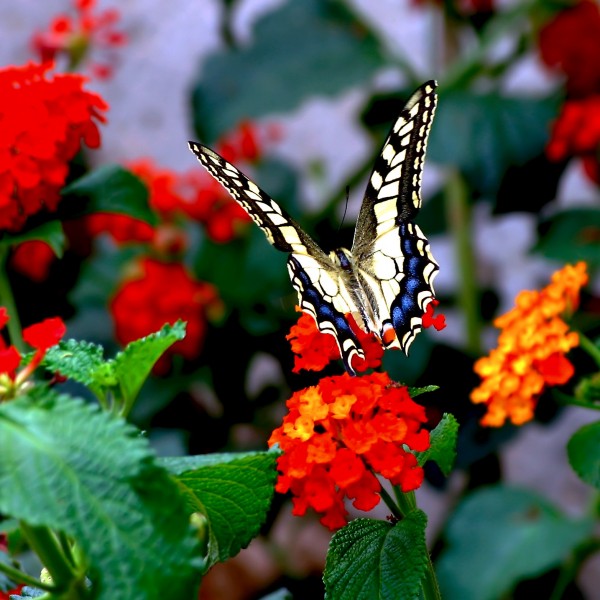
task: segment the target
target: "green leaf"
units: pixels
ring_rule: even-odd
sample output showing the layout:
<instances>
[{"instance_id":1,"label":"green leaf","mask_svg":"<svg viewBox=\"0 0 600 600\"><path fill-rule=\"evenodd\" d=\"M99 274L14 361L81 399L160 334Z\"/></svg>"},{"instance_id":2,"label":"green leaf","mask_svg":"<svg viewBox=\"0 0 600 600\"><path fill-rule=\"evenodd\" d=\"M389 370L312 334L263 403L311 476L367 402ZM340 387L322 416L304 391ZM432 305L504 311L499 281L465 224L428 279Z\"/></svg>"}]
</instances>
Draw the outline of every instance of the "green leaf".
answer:
<instances>
[{"instance_id":1,"label":"green leaf","mask_svg":"<svg viewBox=\"0 0 600 600\"><path fill-rule=\"evenodd\" d=\"M61 222L57 220L50 221L29 230L13 235L9 234L5 234L0 237L0 246L15 246L24 242L31 241L42 241L48 244L58 258L62 257L66 240Z\"/></svg>"},{"instance_id":2,"label":"green leaf","mask_svg":"<svg viewBox=\"0 0 600 600\"><path fill-rule=\"evenodd\" d=\"M567 447L568 456L571 466L580 478L588 484L600 489L600 421L583 426L570 438Z\"/></svg>"},{"instance_id":3,"label":"green leaf","mask_svg":"<svg viewBox=\"0 0 600 600\"><path fill-rule=\"evenodd\" d=\"M496 486L474 492L462 502L449 520L446 531L448 546L438 561L437 572L443 599L448 600L494 600L507 595L518 581L537 576L563 562L574 548L591 534L594 523L589 519L569 519L544 499L529 491L501 486Z\"/></svg>"},{"instance_id":4,"label":"green leaf","mask_svg":"<svg viewBox=\"0 0 600 600\"><path fill-rule=\"evenodd\" d=\"M429 386L417 387L408 387L409 395L414 398L424 393L434 392L440 388L436 385L427 385Z\"/></svg>"},{"instance_id":5,"label":"green leaf","mask_svg":"<svg viewBox=\"0 0 600 600\"><path fill-rule=\"evenodd\" d=\"M114 372L119 384L124 402L126 407L131 407L141 387L151 371L153 366L168 347L185 337L185 322L179 321L172 325L166 324L159 331L132 342L121 352L116 355L114 361Z\"/></svg>"},{"instance_id":6,"label":"green leaf","mask_svg":"<svg viewBox=\"0 0 600 600\"><path fill-rule=\"evenodd\" d=\"M556 116L559 104L558 98L527 98L503 97L496 93L480 94L462 90L442 91L428 145L428 160L443 165L448 164L459 168L478 190L489 193L497 190L503 175L509 166L523 164L528 160L542 153L548 138L549 124Z\"/></svg>"},{"instance_id":7,"label":"green leaf","mask_svg":"<svg viewBox=\"0 0 600 600\"><path fill-rule=\"evenodd\" d=\"M148 202L148 192L147 188L138 177L122 167L117 165L104 165L97 168L71 183L62 190L63 196L74 197L74 201L68 203L69 207L69 219L83 215L100 212L116 213L130 216L155 225L158 217L150 208ZM87 202L83 203L79 200L82 196L88 198Z\"/></svg>"},{"instance_id":8,"label":"green leaf","mask_svg":"<svg viewBox=\"0 0 600 600\"><path fill-rule=\"evenodd\" d=\"M194 125L201 139L210 143L245 119L253 119L263 115L295 109L309 96L320 95L334 96L366 81L385 63L377 38L338 1L305 0L301 2L293 0L287 2L256 22L251 45L222 50L209 57L202 67L201 78L194 90L193 99Z\"/></svg>"},{"instance_id":9,"label":"green leaf","mask_svg":"<svg viewBox=\"0 0 600 600\"><path fill-rule=\"evenodd\" d=\"M152 600L191 598L199 579L198 546L177 486L164 470L156 466L148 442L132 427L93 406L67 396L52 395L45 391L46 396L26 397L0 404L0 512L22 520L33 526L47 526L62 531L77 541L89 564L89 575L96 589L94 597L100 600L129 600L136 597Z\"/></svg>"},{"instance_id":10,"label":"green leaf","mask_svg":"<svg viewBox=\"0 0 600 600\"><path fill-rule=\"evenodd\" d=\"M101 366L105 364L103 348L99 345L84 341L69 339L60 342L48 350L42 364L51 372L57 372L66 377L87 386L96 383L96 373Z\"/></svg>"},{"instance_id":11,"label":"green leaf","mask_svg":"<svg viewBox=\"0 0 600 600\"><path fill-rule=\"evenodd\" d=\"M543 222L540 227L543 233L533 250L548 258L562 262L576 262L582 260L587 262L590 268L598 268L600 264L600 208L576 208L558 212Z\"/></svg>"},{"instance_id":12,"label":"green leaf","mask_svg":"<svg viewBox=\"0 0 600 600\"><path fill-rule=\"evenodd\" d=\"M327 599L338 600L370 600L375 598L394 600L401 598L407 600L418 598L422 580L426 570L429 558L425 542L426 515L420 509L410 513L395 525L381 521L369 519L356 519L333 535L327 556L324 578Z\"/></svg>"},{"instance_id":13,"label":"green leaf","mask_svg":"<svg viewBox=\"0 0 600 600\"><path fill-rule=\"evenodd\" d=\"M448 413L444 413L441 420L431 433L430 438L430 448L424 452L418 454L418 464L422 466L428 461L433 461L438 465L445 476L450 474L456 458L456 448L459 425L458 422L452 414Z\"/></svg>"},{"instance_id":14,"label":"green leaf","mask_svg":"<svg viewBox=\"0 0 600 600\"><path fill-rule=\"evenodd\" d=\"M187 490L189 512L201 512L208 518L210 531L208 567L218 561L223 561L235 555L250 542L257 533L264 522L273 497L278 453L274 451L239 454L214 454L203 456L168 458L161 459L160 463L177 477L177 482Z\"/></svg>"}]
</instances>

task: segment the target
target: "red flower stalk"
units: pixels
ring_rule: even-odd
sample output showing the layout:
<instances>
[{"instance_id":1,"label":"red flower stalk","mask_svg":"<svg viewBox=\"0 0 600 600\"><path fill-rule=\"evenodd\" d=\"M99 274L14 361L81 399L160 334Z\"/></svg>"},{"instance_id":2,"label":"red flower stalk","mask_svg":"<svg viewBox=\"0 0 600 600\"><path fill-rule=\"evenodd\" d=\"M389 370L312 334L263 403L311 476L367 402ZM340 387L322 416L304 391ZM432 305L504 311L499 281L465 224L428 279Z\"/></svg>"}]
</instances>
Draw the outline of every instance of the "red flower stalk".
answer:
<instances>
[{"instance_id":1,"label":"red flower stalk","mask_svg":"<svg viewBox=\"0 0 600 600\"><path fill-rule=\"evenodd\" d=\"M216 290L211 284L195 280L180 263L166 263L145 257L137 266L136 272L123 283L110 302L110 308L114 321L116 338L123 345L158 330L166 323L174 324L179 318L187 322L186 338L174 344L161 358L155 367L155 372L162 373L168 371L172 354L179 354L190 360L199 355L207 326L207 318L218 317L223 309Z\"/></svg>"},{"instance_id":2,"label":"red flower stalk","mask_svg":"<svg viewBox=\"0 0 600 600\"><path fill-rule=\"evenodd\" d=\"M66 328L61 318L55 317L30 326L23 330L23 340L36 350L29 364L17 373L22 357L18 350L13 346L8 346L0 336L0 398L5 399L14 397L18 391L24 389L27 380L43 359L48 349L58 343L66 332ZM5 327L9 319L6 308L0 306L0 330Z\"/></svg>"},{"instance_id":3,"label":"red flower stalk","mask_svg":"<svg viewBox=\"0 0 600 600\"><path fill-rule=\"evenodd\" d=\"M126 35L117 29L117 24L120 18L119 10L113 8L97 12L95 0L74 0L75 16L60 14L55 17L46 31L36 33L32 40L34 48L40 58L44 62L57 60L61 56L65 56L68 60L69 71L74 69L91 54L98 50L103 51L122 46L127 42ZM114 60L106 51L107 57L102 61L89 63L93 75L100 79L108 78L112 73L112 64Z\"/></svg>"},{"instance_id":4,"label":"red flower stalk","mask_svg":"<svg viewBox=\"0 0 600 600\"><path fill-rule=\"evenodd\" d=\"M322 514L321 523L333 530L346 525L348 514L343 501L345 497L352 499L355 509L369 511L379 503L381 486L375 474L383 476L406 492L419 488L423 480L423 471L412 451L425 451L429 446L429 432L421 427L426 420L425 409L411 399L406 388L392 382L387 374L382 373L353 377L346 374L322 379L318 385L294 393L287 403L289 411L281 426L274 431L269 440L269 447L278 443L284 454L278 459L279 478L276 487L277 492L292 491L295 515L303 515L309 507Z\"/></svg>"},{"instance_id":5,"label":"red flower stalk","mask_svg":"<svg viewBox=\"0 0 600 600\"><path fill-rule=\"evenodd\" d=\"M0 230L19 231L28 217L44 209L51 211L56 209L60 199L59 191L64 184L68 173L68 164L84 142L91 148L99 147L100 139L97 122L104 122L103 113L108 107L101 97L83 89L83 77L75 75L48 75L49 65L36 65L32 63L22 67L8 67L0 70Z\"/></svg>"}]
</instances>

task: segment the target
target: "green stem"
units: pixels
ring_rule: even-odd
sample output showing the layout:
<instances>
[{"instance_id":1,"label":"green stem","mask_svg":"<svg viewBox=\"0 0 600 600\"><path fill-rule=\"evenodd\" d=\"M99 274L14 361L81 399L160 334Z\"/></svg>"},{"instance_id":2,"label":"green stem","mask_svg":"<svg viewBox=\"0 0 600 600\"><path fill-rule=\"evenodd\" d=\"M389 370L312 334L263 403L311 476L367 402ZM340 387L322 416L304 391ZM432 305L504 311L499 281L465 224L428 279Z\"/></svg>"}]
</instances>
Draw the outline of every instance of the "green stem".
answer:
<instances>
[{"instance_id":1,"label":"green stem","mask_svg":"<svg viewBox=\"0 0 600 600\"><path fill-rule=\"evenodd\" d=\"M455 171L449 175L445 189L446 213L452 237L454 241L457 267L457 272L459 276L458 301L465 319L466 335L466 350L474 356L481 355L481 324L479 314L478 290L476 280L476 262L472 242L471 213L468 201L468 190L462 176Z\"/></svg>"},{"instance_id":2,"label":"green stem","mask_svg":"<svg viewBox=\"0 0 600 600\"><path fill-rule=\"evenodd\" d=\"M380 491L380 495L389 509L392 513L397 519L401 519L403 515L396 504L393 499L383 486L382 486Z\"/></svg>"},{"instance_id":3,"label":"green stem","mask_svg":"<svg viewBox=\"0 0 600 600\"><path fill-rule=\"evenodd\" d=\"M9 248L5 246L0 249L0 304L5 307L9 316L7 327L12 344L21 352L26 351L22 336L22 330L19 317L14 298L8 277L7 268L7 263Z\"/></svg>"},{"instance_id":4,"label":"green stem","mask_svg":"<svg viewBox=\"0 0 600 600\"><path fill-rule=\"evenodd\" d=\"M579 331L578 333L580 345L590 356L596 363L600 368L600 350L589 338Z\"/></svg>"},{"instance_id":5,"label":"green stem","mask_svg":"<svg viewBox=\"0 0 600 600\"><path fill-rule=\"evenodd\" d=\"M39 580L4 562L0 562L0 572L3 573L12 580L20 584L24 584L46 591L51 592L55 591L55 587L44 583Z\"/></svg>"},{"instance_id":6,"label":"green stem","mask_svg":"<svg viewBox=\"0 0 600 600\"><path fill-rule=\"evenodd\" d=\"M600 410L600 404L596 404L580 400L568 395L561 392L559 390L553 389L552 391L552 395L559 403L563 405L576 406L582 407L588 409L596 410Z\"/></svg>"},{"instance_id":7,"label":"green stem","mask_svg":"<svg viewBox=\"0 0 600 600\"><path fill-rule=\"evenodd\" d=\"M441 600L441 594L429 552L427 552L427 567L422 586L424 600Z\"/></svg>"},{"instance_id":8,"label":"green stem","mask_svg":"<svg viewBox=\"0 0 600 600\"><path fill-rule=\"evenodd\" d=\"M422 584L423 600L441 600L441 595L435 571L428 551L427 553L427 566L424 578ZM414 492L403 493L397 486L394 486L394 490L397 500L399 509L403 516L417 509L416 497Z\"/></svg>"},{"instance_id":9,"label":"green stem","mask_svg":"<svg viewBox=\"0 0 600 600\"><path fill-rule=\"evenodd\" d=\"M19 525L31 548L37 555L50 574L56 589L65 590L69 588L77 577L63 553L55 537L49 528L42 526L31 526L20 520Z\"/></svg>"}]
</instances>

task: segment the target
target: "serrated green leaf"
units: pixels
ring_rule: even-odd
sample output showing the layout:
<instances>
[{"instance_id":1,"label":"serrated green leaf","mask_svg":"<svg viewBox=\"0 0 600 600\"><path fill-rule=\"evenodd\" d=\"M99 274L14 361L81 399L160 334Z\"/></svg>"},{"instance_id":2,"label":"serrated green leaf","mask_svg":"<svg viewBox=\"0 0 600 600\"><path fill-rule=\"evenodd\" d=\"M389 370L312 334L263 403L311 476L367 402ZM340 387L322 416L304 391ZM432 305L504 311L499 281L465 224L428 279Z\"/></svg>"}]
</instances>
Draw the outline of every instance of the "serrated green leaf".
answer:
<instances>
[{"instance_id":1,"label":"serrated green leaf","mask_svg":"<svg viewBox=\"0 0 600 600\"><path fill-rule=\"evenodd\" d=\"M427 461L433 461L438 465L445 476L450 474L456 458L456 448L459 426L458 422L452 414L448 413L444 413L440 421L430 435L430 448L424 452L418 454L418 459L419 465L423 466Z\"/></svg>"},{"instance_id":2,"label":"serrated green leaf","mask_svg":"<svg viewBox=\"0 0 600 600\"><path fill-rule=\"evenodd\" d=\"M148 190L139 178L129 171L118 165L104 165L97 168L63 188L62 195L68 197L77 197L74 201L70 202L66 199L69 204L69 218L88 214L102 212L114 213L127 215L151 224L157 224L157 216L150 208L148 202ZM87 202L81 202L81 196L88 198Z\"/></svg>"},{"instance_id":3,"label":"serrated green leaf","mask_svg":"<svg viewBox=\"0 0 600 600\"><path fill-rule=\"evenodd\" d=\"M414 510L395 525L382 521L369 519L356 519L334 534L330 544L323 577L326 590L326 598L333 600L370 600L374 598L394 600L400 599L409 600L419 597L421 582L425 573L429 559L425 542L426 514L419 510Z\"/></svg>"},{"instance_id":4,"label":"serrated green leaf","mask_svg":"<svg viewBox=\"0 0 600 600\"><path fill-rule=\"evenodd\" d=\"M600 489L600 422L595 422L582 427L572 436L567 445L567 449L569 461L573 469L581 479L590 485Z\"/></svg>"},{"instance_id":5,"label":"serrated green leaf","mask_svg":"<svg viewBox=\"0 0 600 600\"><path fill-rule=\"evenodd\" d=\"M69 339L60 342L48 350L42 364L48 371L57 372L68 378L88 386L95 383L97 370L105 363L103 348L99 345L84 341Z\"/></svg>"},{"instance_id":6,"label":"serrated green leaf","mask_svg":"<svg viewBox=\"0 0 600 600\"><path fill-rule=\"evenodd\" d=\"M506 595L521 580L534 577L560 564L578 544L585 540L592 532L593 522L589 519L569 519L544 499L529 491L501 486L495 486L472 493L459 506L448 522L446 536L448 545L437 563L438 579L444 600L495 600Z\"/></svg>"},{"instance_id":7,"label":"serrated green leaf","mask_svg":"<svg viewBox=\"0 0 600 600\"><path fill-rule=\"evenodd\" d=\"M177 481L188 491L188 504L190 512L200 511L208 518L210 531L208 567L218 561L223 561L235 555L250 542L257 533L264 522L274 493L274 485L277 473L276 468L277 452L258 452L241 454L214 454L203 456L168 458L161 459L160 463L177 477Z\"/></svg>"},{"instance_id":8,"label":"serrated green leaf","mask_svg":"<svg viewBox=\"0 0 600 600\"><path fill-rule=\"evenodd\" d=\"M56 220L50 221L29 230L15 234L5 234L0 237L0 246L15 246L22 243L30 241L42 241L48 244L59 259L63 255L66 238L60 221Z\"/></svg>"},{"instance_id":9,"label":"serrated green leaf","mask_svg":"<svg viewBox=\"0 0 600 600\"><path fill-rule=\"evenodd\" d=\"M37 399L26 397L0 404L0 512L22 520L33 526L49 526L65 533L76 540L90 565L89 575L96 588L95 598L99 600L126 600L142 597L146 600L183 599L191 598L199 579L198 547L177 486L164 470L156 466L148 442L132 427L93 406L67 396L52 395L47 391L37 393Z\"/></svg>"},{"instance_id":10,"label":"serrated green leaf","mask_svg":"<svg viewBox=\"0 0 600 600\"><path fill-rule=\"evenodd\" d=\"M562 211L553 215L542 223L541 226L544 232L533 249L548 258L565 262L576 262L582 260L587 262L591 268L600 266L600 208L577 208Z\"/></svg>"},{"instance_id":11,"label":"serrated green leaf","mask_svg":"<svg viewBox=\"0 0 600 600\"><path fill-rule=\"evenodd\" d=\"M449 164L460 169L478 190L489 193L496 191L503 175L510 166L523 164L528 160L542 153L548 138L550 122L556 117L559 105L558 98L529 98L503 97L496 93L478 94L463 90L454 90L445 92L441 89L439 102L428 145L428 159L439 164Z\"/></svg>"},{"instance_id":12,"label":"serrated green leaf","mask_svg":"<svg viewBox=\"0 0 600 600\"><path fill-rule=\"evenodd\" d=\"M243 120L296 108L309 96L338 94L371 78L385 63L377 38L338 1L303 0L286 2L256 22L251 45L220 51L208 57L202 68L201 79L194 90L193 99L194 125L202 140L210 143Z\"/></svg>"},{"instance_id":13,"label":"serrated green leaf","mask_svg":"<svg viewBox=\"0 0 600 600\"><path fill-rule=\"evenodd\" d=\"M429 386L417 387L408 387L408 391L410 396L414 398L424 393L427 393L435 391L439 389L439 386L435 385L427 385Z\"/></svg>"},{"instance_id":14,"label":"serrated green leaf","mask_svg":"<svg viewBox=\"0 0 600 600\"><path fill-rule=\"evenodd\" d=\"M114 357L114 372L119 384L127 411L133 403L141 387L151 371L153 366L168 347L185 337L185 323L178 321L174 325L166 324L159 331L132 342L121 352Z\"/></svg>"}]
</instances>

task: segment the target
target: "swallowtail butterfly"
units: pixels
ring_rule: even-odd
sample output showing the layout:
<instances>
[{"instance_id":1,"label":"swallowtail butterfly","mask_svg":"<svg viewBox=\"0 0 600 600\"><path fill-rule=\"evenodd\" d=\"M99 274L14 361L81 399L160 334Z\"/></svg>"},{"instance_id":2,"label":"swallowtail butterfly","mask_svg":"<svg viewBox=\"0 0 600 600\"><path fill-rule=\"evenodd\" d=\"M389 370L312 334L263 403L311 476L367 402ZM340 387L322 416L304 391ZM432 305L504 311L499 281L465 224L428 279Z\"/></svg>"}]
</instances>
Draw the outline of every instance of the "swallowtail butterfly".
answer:
<instances>
[{"instance_id":1,"label":"swallowtail butterfly","mask_svg":"<svg viewBox=\"0 0 600 600\"><path fill-rule=\"evenodd\" d=\"M326 254L278 204L237 169L212 150L194 142L189 143L190 148L207 171L221 183L261 229L274 247L289 254L288 268L292 283L298 294L301 309L313 316L320 331L335 336L346 369L353 374L352 362L354 355L364 357L363 349L345 317L349 312L362 328L377 335L385 348L400 348L406 353L421 327L423 313L434 298L433 281L439 268L430 251L428 240L413 220L421 206L420 188L427 141L437 101L435 81L428 81L415 91L397 119L373 168L358 218L351 251L341 248Z\"/></svg>"}]
</instances>

